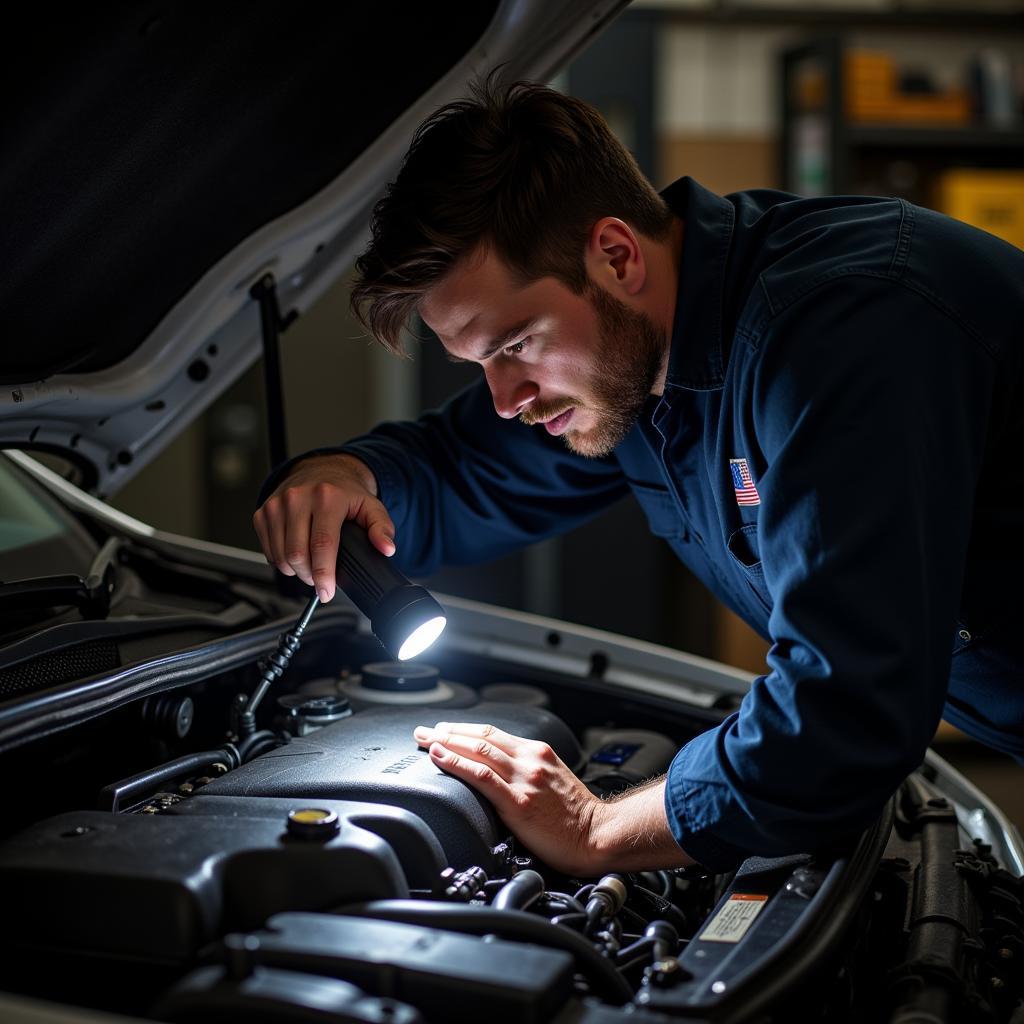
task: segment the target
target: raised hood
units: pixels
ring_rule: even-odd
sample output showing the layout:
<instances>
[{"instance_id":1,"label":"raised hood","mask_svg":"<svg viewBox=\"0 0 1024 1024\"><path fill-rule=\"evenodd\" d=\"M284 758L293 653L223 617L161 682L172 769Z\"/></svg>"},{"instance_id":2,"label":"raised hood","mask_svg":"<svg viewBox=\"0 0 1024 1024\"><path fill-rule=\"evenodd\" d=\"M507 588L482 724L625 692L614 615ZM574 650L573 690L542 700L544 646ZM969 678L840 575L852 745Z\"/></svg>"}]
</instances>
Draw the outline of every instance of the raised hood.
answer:
<instances>
[{"instance_id":1,"label":"raised hood","mask_svg":"<svg viewBox=\"0 0 1024 1024\"><path fill-rule=\"evenodd\" d=\"M466 92L468 82L503 64L503 78L547 80L623 7L626 0L451 0L427 4L383 2L368 4L251 4L120 3L56 9L43 6L22 19L6 55L8 87L4 92L5 158L0 175L2 354L0 358L0 446L59 451L79 465L86 488L112 494L255 361L260 352L259 313L248 289L269 271L276 279L282 310L304 311L342 274L365 242L371 207L396 170L416 126L433 108Z\"/></svg>"}]
</instances>

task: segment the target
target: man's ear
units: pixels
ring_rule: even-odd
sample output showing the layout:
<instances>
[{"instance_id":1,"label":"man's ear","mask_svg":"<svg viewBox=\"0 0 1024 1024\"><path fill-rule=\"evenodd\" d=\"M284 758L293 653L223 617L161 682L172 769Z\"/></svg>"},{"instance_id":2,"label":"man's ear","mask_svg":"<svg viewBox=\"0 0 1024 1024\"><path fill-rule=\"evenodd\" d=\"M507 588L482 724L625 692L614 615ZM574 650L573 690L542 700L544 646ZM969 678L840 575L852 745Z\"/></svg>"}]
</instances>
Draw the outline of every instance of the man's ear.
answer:
<instances>
[{"instance_id":1,"label":"man's ear","mask_svg":"<svg viewBox=\"0 0 1024 1024\"><path fill-rule=\"evenodd\" d=\"M585 262L589 276L611 292L632 296L637 294L646 283L647 271L644 254L638 236L625 221L613 217L606 217L596 222L590 232L585 255Z\"/></svg>"}]
</instances>

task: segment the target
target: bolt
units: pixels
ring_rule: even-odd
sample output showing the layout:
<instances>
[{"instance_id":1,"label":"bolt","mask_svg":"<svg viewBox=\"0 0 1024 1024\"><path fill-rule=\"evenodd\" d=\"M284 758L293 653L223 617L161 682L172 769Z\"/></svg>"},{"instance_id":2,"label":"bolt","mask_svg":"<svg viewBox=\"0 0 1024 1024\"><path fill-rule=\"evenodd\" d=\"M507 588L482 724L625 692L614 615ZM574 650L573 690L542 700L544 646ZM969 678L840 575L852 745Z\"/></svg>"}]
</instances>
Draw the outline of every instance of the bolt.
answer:
<instances>
[{"instance_id":1,"label":"bolt","mask_svg":"<svg viewBox=\"0 0 1024 1024\"><path fill-rule=\"evenodd\" d=\"M997 977L992 977L990 980L990 985L992 989L996 990L1000 990L1005 987L1005 983L1001 978Z\"/></svg>"},{"instance_id":2,"label":"bolt","mask_svg":"<svg viewBox=\"0 0 1024 1024\"><path fill-rule=\"evenodd\" d=\"M676 958L670 956L654 961L646 974L651 984L660 987L667 987L672 986L689 978L690 974L682 966Z\"/></svg>"}]
</instances>

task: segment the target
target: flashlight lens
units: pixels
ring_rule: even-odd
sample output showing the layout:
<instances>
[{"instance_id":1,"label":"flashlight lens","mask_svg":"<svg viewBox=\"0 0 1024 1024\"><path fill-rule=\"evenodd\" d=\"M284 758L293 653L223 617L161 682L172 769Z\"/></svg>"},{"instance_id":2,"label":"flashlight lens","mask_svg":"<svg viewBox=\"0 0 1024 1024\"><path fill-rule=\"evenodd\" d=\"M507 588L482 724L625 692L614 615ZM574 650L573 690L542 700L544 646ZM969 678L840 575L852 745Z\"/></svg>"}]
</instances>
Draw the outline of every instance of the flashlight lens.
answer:
<instances>
[{"instance_id":1,"label":"flashlight lens","mask_svg":"<svg viewBox=\"0 0 1024 1024\"><path fill-rule=\"evenodd\" d=\"M442 616L437 616L417 627L401 646L398 653L398 660L406 660L416 656L431 645L438 637L446 626L446 618Z\"/></svg>"}]
</instances>

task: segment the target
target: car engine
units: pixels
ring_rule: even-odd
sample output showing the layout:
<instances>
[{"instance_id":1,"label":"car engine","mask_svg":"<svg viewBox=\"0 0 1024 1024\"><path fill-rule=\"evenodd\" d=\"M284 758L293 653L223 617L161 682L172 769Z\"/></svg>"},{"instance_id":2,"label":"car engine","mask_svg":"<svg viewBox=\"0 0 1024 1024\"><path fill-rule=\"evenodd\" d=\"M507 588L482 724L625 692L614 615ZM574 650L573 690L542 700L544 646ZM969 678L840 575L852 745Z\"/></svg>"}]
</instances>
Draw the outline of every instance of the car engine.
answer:
<instances>
[{"instance_id":1,"label":"car engine","mask_svg":"<svg viewBox=\"0 0 1024 1024\"><path fill-rule=\"evenodd\" d=\"M0 978L4 992L104 1013L167 1021L534 1022L651 1024L677 1017L701 1020L904 1020L933 1003L946 1009L934 1019L1005 1020L1019 1002L1014 958L1024 954L1020 880L998 866L983 843L966 850L955 810L924 777L913 777L876 825L857 839L791 857L747 860L737 871L719 876L697 868L573 878L554 871L511 835L483 797L437 767L411 737L415 726L440 720L482 722L546 744L602 797L663 773L682 742L731 710L625 695L605 678L617 653L591 650L584 677L570 670L563 632L543 635L551 655L517 663L493 637L466 645L455 637L437 664L374 662L375 640L357 631L352 613L328 608L249 733L239 727L239 713L259 671L253 660L216 672L226 649L218 640L206 646L202 677L150 694L3 753L6 778L31 780L10 792L0 856L5 928L0 936Z\"/></svg>"}]
</instances>

